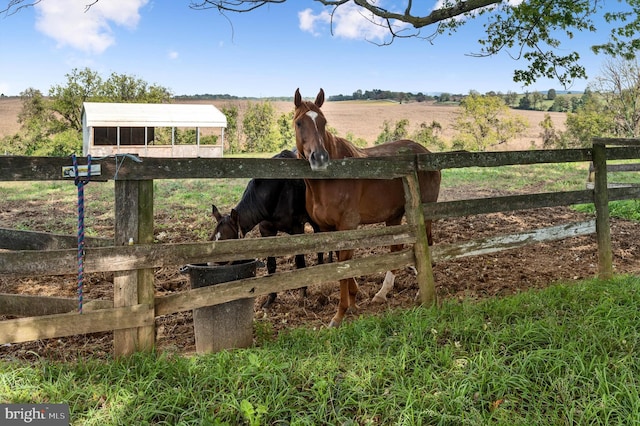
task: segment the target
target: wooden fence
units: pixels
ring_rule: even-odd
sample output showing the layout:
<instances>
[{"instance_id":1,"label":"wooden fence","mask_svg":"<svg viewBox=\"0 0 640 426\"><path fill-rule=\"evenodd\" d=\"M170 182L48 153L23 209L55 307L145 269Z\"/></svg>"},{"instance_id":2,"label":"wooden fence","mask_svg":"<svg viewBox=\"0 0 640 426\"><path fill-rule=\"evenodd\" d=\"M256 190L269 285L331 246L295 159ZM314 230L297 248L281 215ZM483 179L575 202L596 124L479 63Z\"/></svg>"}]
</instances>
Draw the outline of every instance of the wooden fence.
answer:
<instances>
[{"instance_id":1,"label":"wooden fence","mask_svg":"<svg viewBox=\"0 0 640 426\"><path fill-rule=\"evenodd\" d=\"M416 266L422 304L433 304L436 297L431 262L463 256L492 252L529 243L587 234L597 231L600 277L612 276L612 257L609 224L608 201L640 198L640 187L607 188L607 160L640 159L640 142L636 140L611 140L597 139L591 149L471 153L457 152L378 158L334 160L325 172L312 172L306 161L273 159L173 159L145 158L140 163L125 155L91 162L101 170L92 180L115 180L115 238L108 246L102 241L89 242L85 251L84 272L114 272L114 301L87 301L84 313L70 312L77 302L67 299L17 295L0 295L0 314L20 316L27 312L26 306L40 305L43 309L35 315L0 322L0 344L114 330L114 354L122 355L154 347L155 317L178 312L345 278L372 274L410 265ZM405 185L407 224L393 227L243 240L173 244L153 244L153 180L191 178L254 178L403 178ZM486 167L565 162L593 162L595 173L594 189L421 204L416 171L469 167ZM160 297L154 295L153 268L199 263L391 245L408 244L406 250L225 283ZM596 206L596 220L577 224L565 224L531 232L452 245L427 247L424 217L432 219L594 202ZM0 254L0 273L23 276L66 275L77 271L77 248L72 248L68 238L55 235L56 248L36 251L13 246ZM0 157L0 181L74 180L60 172L71 164L71 159L48 157ZM0 237L3 242L33 240L34 234L2 229ZM134 245L127 244L132 237Z\"/></svg>"}]
</instances>

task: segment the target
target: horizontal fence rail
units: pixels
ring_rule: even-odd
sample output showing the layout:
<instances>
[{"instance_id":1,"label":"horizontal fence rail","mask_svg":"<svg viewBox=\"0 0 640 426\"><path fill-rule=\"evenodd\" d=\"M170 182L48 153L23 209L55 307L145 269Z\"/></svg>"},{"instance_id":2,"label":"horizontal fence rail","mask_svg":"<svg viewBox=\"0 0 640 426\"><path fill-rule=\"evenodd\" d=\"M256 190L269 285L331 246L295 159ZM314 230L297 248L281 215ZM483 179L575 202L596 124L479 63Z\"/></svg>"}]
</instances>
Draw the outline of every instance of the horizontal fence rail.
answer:
<instances>
[{"instance_id":1,"label":"horizontal fence rail","mask_svg":"<svg viewBox=\"0 0 640 426\"><path fill-rule=\"evenodd\" d=\"M92 165L101 165L100 175L92 175L89 179L98 181L119 180L192 179L207 178L299 178L322 179L332 178L349 179L361 178L374 179L391 179L405 176L417 170L439 170L451 168L484 167L493 167L513 165L592 161L592 149L579 149L511 151L499 152L451 152L394 156L392 161L387 157L359 158L348 158L332 161L326 171L312 171L306 160L287 159L229 158L144 158L137 162L127 156L91 159ZM62 169L71 165L71 158L49 157L0 157L0 181L74 180L72 176L62 176ZM607 160L616 160L640 158L640 146L621 146L607 149ZM86 158L79 158L79 163L86 164Z\"/></svg>"},{"instance_id":2,"label":"horizontal fence rail","mask_svg":"<svg viewBox=\"0 0 640 426\"><path fill-rule=\"evenodd\" d=\"M235 260L272 256L283 256L322 251L321 247L329 247L333 250L342 250L414 243L416 239L413 227L408 224L381 228L275 237L267 237L253 240L227 240L212 242L168 244L156 244L115 247L86 248L85 273L110 272L159 267L170 265L183 265L191 263L224 262ZM0 252L0 274L11 274L25 276L54 275L66 275L75 270L77 263L77 249L39 251L36 259L33 251L22 251Z\"/></svg>"}]
</instances>

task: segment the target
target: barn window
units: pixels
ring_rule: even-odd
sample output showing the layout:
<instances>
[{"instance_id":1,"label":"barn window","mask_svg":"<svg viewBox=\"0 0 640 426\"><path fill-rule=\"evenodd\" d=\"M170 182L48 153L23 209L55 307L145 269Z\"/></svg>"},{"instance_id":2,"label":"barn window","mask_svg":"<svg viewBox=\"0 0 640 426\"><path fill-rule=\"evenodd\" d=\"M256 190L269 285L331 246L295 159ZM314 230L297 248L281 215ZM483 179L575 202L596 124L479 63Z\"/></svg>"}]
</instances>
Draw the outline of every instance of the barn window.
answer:
<instances>
[{"instance_id":1,"label":"barn window","mask_svg":"<svg viewBox=\"0 0 640 426\"><path fill-rule=\"evenodd\" d=\"M154 139L154 127L146 127L146 142L145 139L145 127L94 127L94 145L118 145L117 137L118 129L120 130L120 145L144 145L153 141Z\"/></svg>"}]
</instances>

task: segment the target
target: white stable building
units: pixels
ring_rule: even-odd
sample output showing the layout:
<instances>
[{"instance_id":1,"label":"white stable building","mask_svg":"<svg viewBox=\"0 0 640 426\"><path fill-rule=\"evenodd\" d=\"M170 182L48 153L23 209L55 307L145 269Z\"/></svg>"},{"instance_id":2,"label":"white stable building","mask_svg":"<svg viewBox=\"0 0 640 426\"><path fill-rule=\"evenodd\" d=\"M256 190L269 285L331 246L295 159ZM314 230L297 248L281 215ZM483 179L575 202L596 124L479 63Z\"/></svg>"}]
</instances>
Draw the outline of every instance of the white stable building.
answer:
<instances>
[{"instance_id":1,"label":"white stable building","mask_svg":"<svg viewBox=\"0 0 640 426\"><path fill-rule=\"evenodd\" d=\"M130 103L106 103L84 102L82 114L83 136L83 155L98 157L127 153L150 157L223 157L224 131L227 126L227 117L212 104L152 104Z\"/></svg>"}]
</instances>

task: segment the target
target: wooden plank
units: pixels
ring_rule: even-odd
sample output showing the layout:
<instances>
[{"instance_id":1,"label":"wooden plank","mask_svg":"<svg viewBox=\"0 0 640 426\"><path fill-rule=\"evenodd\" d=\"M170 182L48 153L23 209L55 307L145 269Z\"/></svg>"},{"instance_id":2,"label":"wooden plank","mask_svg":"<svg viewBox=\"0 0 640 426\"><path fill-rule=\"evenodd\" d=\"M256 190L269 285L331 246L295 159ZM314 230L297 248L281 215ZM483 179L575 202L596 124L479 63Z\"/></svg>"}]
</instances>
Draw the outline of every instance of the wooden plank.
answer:
<instances>
[{"instance_id":1,"label":"wooden plank","mask_svg":"<svg viewBox=\"0 0 640 426\"><path fill-rule=\"evenodd\" d=\"M139 185L137 181L117 180L115 184L115 235L114 242L116 246L128 245L130 240L132 244L138 243L139 223ZM114 271L114 308L123 307L138 304L138 270L131 270ZM114 351L115 357L134 353L138 346L137 329L121 329L114 331Z\"/></svg>"},{"instance_id":2,"label":"wooden plank","mask_svg":"<svg viewBox=\"0 0 640 426\"><path fill-rule=\"evenodd\" d=\"M273 256L284 256L302 253L316 253L321 251L354 249L367 247L386 246L394 244L413 244L415 240L415 230L409 224L391 227L365 228L356 230L287 236L196 243L139 245L117 247L91 248L86 249L85 273L151 268L195 263L217 262ZM0 252L0 274L19 274L23 276L54 275L64 275L76 272L77 250L54 250L37 253L37 262L32 251Z\"/></svg>"},{"instance_id":3,"label":"wooden plank","mask_svg":"<svg viewBox=\"0 0 640 426\"><path fill-rule=\"evenodd\" d=\"M640 163L632 163L628 164L607 164L607 172L611 173L612 172L633 172L640 171ZM592 162L590 165L589 171L594 173L595 169Z\"/></svg>"},{"instance_id":4,"label":"wooden plank","mask_svg":"<svg viewBox=\"0 0 640 426\"><path fill-rule=\"evenodd\" d=\"M77 247L77 236L66 235L33 231L17 230L5 228L0 228L0 249L17 250L45 250L64 249ZM113 246L113 240L103 238L85 237L85 243L87 247L100 247Z\"/></svg>"},{"instance_id":5,"label":"wooden plank","mask_svg":"<svg viewBox=\"0 0 640 426\"><path fill-rule=\"evenodd\" d=\"M426 230L425 219L421 204L421 196L417 172L407 176L403 179L406 204L405 209L407 222L416 227L416 233L417 237L414 246L415 263L419 288L420 300L421 304L428 306L437 305L437 297L432 267L432 261Z\"/></svg>"},{"instance_id":6,"label":"wooden plank","mask_svg":"<svg viewBox=\"0 0 640 426\"><path fill-rule=\"evenodd\" d=\"M153 244L154 236L154 203L153 180L147 180L138 182L139 188L138 231L138 244ZM154 268L147 268L137 270L137 289L138 299L137 303L146 305L153 309L155 296L154 277ZM155 325L152 321L150 326L140 327L137 330L138 349L144 351L151 351L155 345Z\"/></svg>"},{"instance_id":7,"label":"wooden plank","mask_svg":"<svg viewBox=\"0 0 640 426\"><path fill-rule=\"evenodd\" d=\"M616 145L621 146L619 145L634 146L640 146L640 139L636 138L593 138L592 143L600 145Z\"/></svg>"},{"instance_id":8,"label":"wooden plank","mask_svg":"<svg viewBox=\"0 0 640 426\"><path fill-rule=\"evenodd\" d=\"M349 158L332 161L326 171L312 171L307 161L294 159L226 158L160 158L144 157L137 162L127 156L99 159L92 159L92 164L101 164L101 176L91 176L91 180L133 180L213 178L359 178L383 179L398 178L412 171L415 166L413 155L399 155L394 157L392 162L389 157ZM62 167L72 165L69 158L45 157L0 156L0 181L73 180L62 176ZM86 164L86 158L78 158L79 163Z\"/></svg>"},{"instance_id":9,"label":"wooden plank","mask_svg":"<svg viewBox=\"0 0 640 426\"><path fill-rule=\"evenodd\" d=\"M431 251L435 262L471 256L482 255L520 247L531 244L548 241L560 240L566 238L592 234L595 232L595 219L590 221L580 222L543 228L520 233L473 240L455 244L434 246Z\"/></svg>"},{"instance_id":10,"label":"wooden plank","mask_svg":"<svg viewBox=\"0 0 640 426\"><path fill-rule=\"evenodd\" d=\"M640 159L640 146L614 146L606 149L606 156L607 160L617 160L636 159Z\"/></svg>"},{"instance_id":11,"label":"wooden plank","mask_svg":"<svg viewBox=\"0 0 640 426\"><path fill-rule=\"evenodd\" d=\"M492 152L467 152L461 151L425 154L418 155L418 170L439 170L451 168L478 167L493 167L509 165L575 162L588 161L592 160L590 149L563 149L559 150L538 150L516 151Z\"/></svg>"},{"instance_id":12,"label":"wooden plank","mask_svg":"<svg viewBox=\"0 0 640 426\"><path fill-rule=\"evenodd\" d=\"M640 185L634 185L634 186L619 188L608 188L608 197L609 201L625 200L640 199Z\"/></svg>"},{"instance_id":13,"label":"wooden plank","mask_svg":"<svg viewBox=\"0 0 640 426\"><path fill-rule=\"evenodd\" d=\"M255 297L273 292L279 292L322 283L336 281L345 278L384 272L406 266L414 265L414 257L413 250L404 250L398 252L360 258L320 265L258 277L223 283L156 298L156 315L159 316L228 302L234 300Z\"/></svg>"},{"instance_id":14,"label":"wooden plank","mask_svg":"<svg viewBox=\"0 0 640 426\"><path fill-rule=\"evenodd\" d=\"M77 299L33 295L11 294L0 294L0 315L18 316L23 317L49 315L71 312L77 310L78 303ZM113 307L113 303L106 300L86 300L84 304L84 310L89 310L104 309Z\"/></svg>"},{"instance_id":15,"label":"wooden plank","mask_svg":"<svg viewBox=\"0 0 640 426\"><path fill-rule=\"evenodd\" d=\"M148 320L154 316L149 314L150 308L145 305L135 305L121 308L115 308L92 311L80 314L76 312L63 314L0 321L0 344L11 343L17 343L42 339L53 338L123 329L150 325Z\"/></svg>"},{"instance_id":16,"label":"wooden plank","mask_svg":"<svg viewBox=\"0 0 640 426\"><path fill-rule=\"evenodd\" d=\"M622 183L608 183L607 185L607 189L626 188L640 187L640 185L636 184ZM592 182L587 182L586 187L586 188L591 190L595 189L595 184Z\"/></svg>"},{"instance_id":17,"label":"wooden plank","mask_svg":"<svg viewBox=\"0 0 640 426\"><path fill-rule=\"evenodd\" d=\"M424 215L429 218L436 219L474 215L508 211L523 210L537 208L559 206L563 206L593 202L593 192L588 190L582 190L580 191L572 191L518 195L476 199L459 200L446 202L428 203L423 204L424 211Z\"/></svg>"},{"instance_id":18,"label":"wooden plank","mask_svg":"<svg viewBox=\"0 0 640 426\"><path fill-rule=\"evenodd\" d=\"M602 279L610 279L613 275L613 260L611 241L609 213L608 202L609 202L608 193L607 158L607 147L603 144L593 144L593 162L595 170L594 189L594 203L596 211L596 227L598 246L599 277Z\"/></svg>"},{"instance_id":19,"label":"wooden plank","mask_svg":"<svg viewBox=\"0 0 640 426\"><path fill-rule=\"evenodd\" d=\"M114 180L118 179L137 180L197 178L370 178L375 179L401 177L413 171L416 163L411 155L393 156L393 161L388 157L368 158L364 159L352 158L333 161L325 172L311 171L307 161L294 159L220 158L159 158L143 157L139 163L125 156L100 159L92 159L92 164L101 164L101 176L91 176L92 180ZM440 170L448 168L473 167L494 167L508 165L592 161L591 149L578 149L490 152L448 152L417 155L417 166L419 170ZM38 157L0 156L0 181L71 180L62 176L62 167L71 165L70 159L61 157ZM618 146L607 150L607 159L640 159L640 146ZM86 158L78 158L81 165L86 163Z\"/></svg>"}]
</instances>

